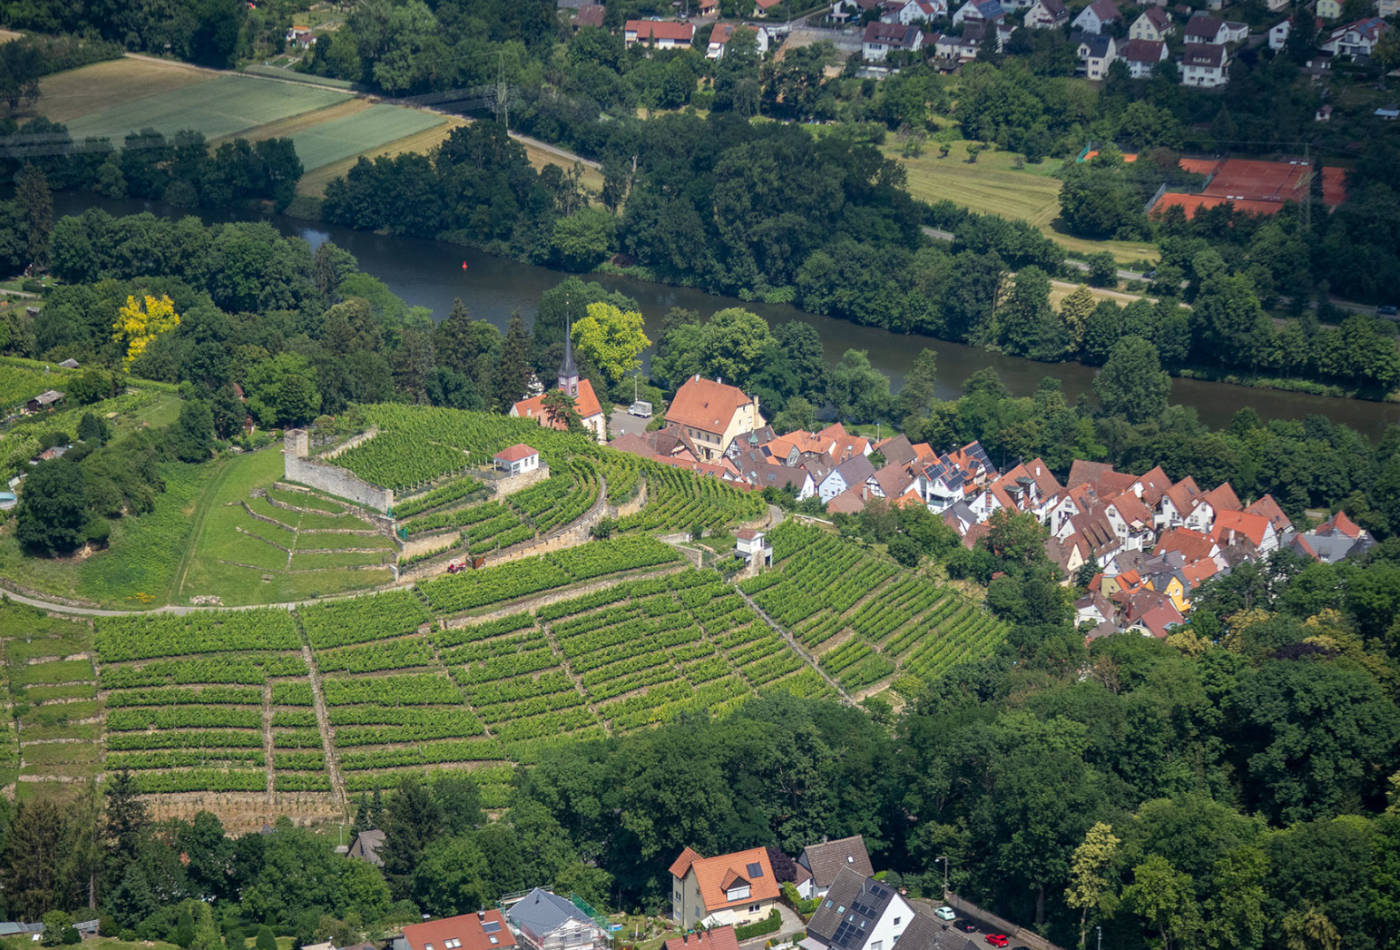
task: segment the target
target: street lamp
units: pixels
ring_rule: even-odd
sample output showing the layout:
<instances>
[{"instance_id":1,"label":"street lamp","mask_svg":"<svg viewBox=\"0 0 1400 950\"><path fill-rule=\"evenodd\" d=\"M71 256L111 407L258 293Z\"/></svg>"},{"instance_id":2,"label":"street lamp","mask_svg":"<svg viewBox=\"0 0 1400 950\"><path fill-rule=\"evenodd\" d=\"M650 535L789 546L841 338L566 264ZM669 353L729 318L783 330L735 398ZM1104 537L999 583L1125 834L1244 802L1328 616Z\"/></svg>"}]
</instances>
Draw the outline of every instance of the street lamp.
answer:
<instances>
[{"instance_id":1,"label":"street lamp","mask_svg":"<svg viewBox=\"0 0 1400 950\"><path fill-rule=\"evenodd\" d=\"M944 884L943 888L945 896L948 892L948 858L945 856L938 856L935 860L943 862L944 876Z\"/></svg>"},{"instance_id":2,"label":"street lamp","mask_svg":"<svg viewBox=\"0 0 1400 950\"><path fill-rule=\"evenodd\" d=\"M1098 950L1101 950L1102 946L1102 929L1101 925L1096 925L1097 945Z\"/></svg>"}]
</instances>

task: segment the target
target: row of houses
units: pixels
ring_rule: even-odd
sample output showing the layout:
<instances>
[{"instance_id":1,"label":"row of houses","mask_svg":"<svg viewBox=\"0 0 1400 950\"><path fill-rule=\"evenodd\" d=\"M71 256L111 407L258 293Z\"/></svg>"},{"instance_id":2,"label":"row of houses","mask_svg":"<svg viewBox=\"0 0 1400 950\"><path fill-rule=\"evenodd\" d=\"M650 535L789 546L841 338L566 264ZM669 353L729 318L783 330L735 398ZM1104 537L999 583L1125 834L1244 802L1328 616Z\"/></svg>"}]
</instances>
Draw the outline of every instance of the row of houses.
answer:
<instances>
[{"instance_id":1,"label":"row of houses","mask_svg":"<svg viewBox=\"0 0 1400 950\"><path fill-rule=\"evenodd\" d=\"M538 887L527 893L502 900L503 909L491 909L407 926L391 943L391 950L606 950L610 942L605 925L578 902Z\"/></svg>"}]
</instances>

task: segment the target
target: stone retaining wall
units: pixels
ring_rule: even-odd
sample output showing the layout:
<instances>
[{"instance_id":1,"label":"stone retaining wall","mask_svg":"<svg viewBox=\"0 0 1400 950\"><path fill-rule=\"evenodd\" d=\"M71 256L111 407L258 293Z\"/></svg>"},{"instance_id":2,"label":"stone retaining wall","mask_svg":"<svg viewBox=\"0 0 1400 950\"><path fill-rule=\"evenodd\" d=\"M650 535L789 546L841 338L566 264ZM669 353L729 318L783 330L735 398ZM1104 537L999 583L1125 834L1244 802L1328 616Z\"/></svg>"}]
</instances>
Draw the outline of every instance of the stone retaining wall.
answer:
<instances>
[{"instance_id":1,"label":"stone retaining wall","mask_svg":"<svg viewBox=\"0 0 1400 950\"><path fill-rule=\"evenodd\" d=\"M381 513L388 511L393 506L393 491L366 482L345 469L308 457L309 438L305 429L290 429L284 435L284 476L287 480L301 483L334 496L344 498ZM365 441L376 432L372 430L337 448L329 457L333 457Z\"/></svg>"}]
</instances>

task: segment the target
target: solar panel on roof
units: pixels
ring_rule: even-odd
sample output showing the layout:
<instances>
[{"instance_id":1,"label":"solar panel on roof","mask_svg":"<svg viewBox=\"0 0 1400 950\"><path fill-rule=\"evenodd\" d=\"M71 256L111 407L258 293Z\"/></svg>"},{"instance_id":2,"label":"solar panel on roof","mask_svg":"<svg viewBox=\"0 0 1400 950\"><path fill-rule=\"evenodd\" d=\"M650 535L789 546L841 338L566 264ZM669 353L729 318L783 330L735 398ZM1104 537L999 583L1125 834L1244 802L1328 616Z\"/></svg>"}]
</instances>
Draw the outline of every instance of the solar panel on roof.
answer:
<instances>
[{"instance_id":1,"label":"solar panel on roof","mask_svg":"<svg viewBox=\"0 0 1400 950\"><path fill-rule=\"evenodd\" d=\"M747 864L746 869L751 879L758 878L763 876L762 864L755 862Z\"/></svg>"},{"instance_id":2,"label":"solar panel on roof","mask_svg":"<svg viewBox=\"0 0 1400 950\"><path fill-rule=\"evenodd\" d=\"M500 930L500 926L499 922L493 921L488 921L483 924L482 929L484 933L493 933Z\"/></svg>"}]
</instances>

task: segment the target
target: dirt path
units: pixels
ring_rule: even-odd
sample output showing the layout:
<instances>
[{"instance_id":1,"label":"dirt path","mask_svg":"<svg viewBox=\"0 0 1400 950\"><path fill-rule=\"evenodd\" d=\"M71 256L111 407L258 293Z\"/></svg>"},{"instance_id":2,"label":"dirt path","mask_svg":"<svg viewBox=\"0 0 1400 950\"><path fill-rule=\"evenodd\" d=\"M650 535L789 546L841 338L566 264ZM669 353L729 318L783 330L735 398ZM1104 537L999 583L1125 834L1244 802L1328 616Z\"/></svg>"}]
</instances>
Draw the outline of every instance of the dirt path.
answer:
<instances>
[{"instance_id":1,"label":"dirt path","mask_svg":"<svg viewBox=\"0 0 1400 950\"><path fill-rule=\"evenodd\" d=\"M322 742L327 771L330 776L333 796L342 808L348 808L348 799L343 777L340 770L318 668L312 651L308 642L304 642L302 648L303 659L308 669L313 696L313 703Z\"/></svg>"},{"instance_id":2,"label":"dirt path","mask_svg":"<svg viewBox=\"0 0 1400 950\"><path fill-rule=\"evenodd\" d=\"M846 703L854 704L855 700L843 689L837 681L820 668L816 660L792 635L788 630L774 620L746 593L736 586L735 589L765 624L782 636L788 646L825 680Z\"/></svg>"}]
</instances>

